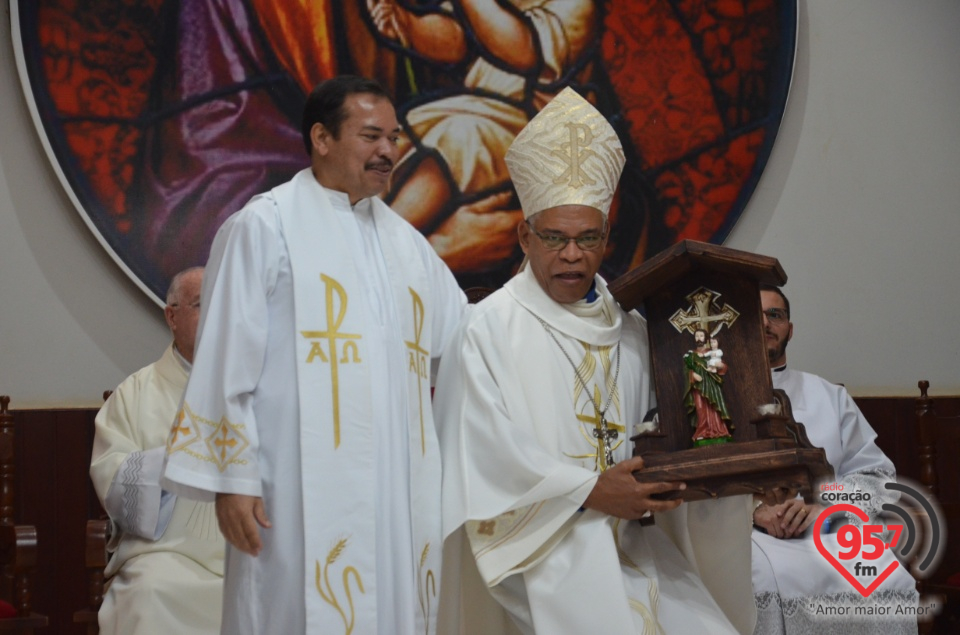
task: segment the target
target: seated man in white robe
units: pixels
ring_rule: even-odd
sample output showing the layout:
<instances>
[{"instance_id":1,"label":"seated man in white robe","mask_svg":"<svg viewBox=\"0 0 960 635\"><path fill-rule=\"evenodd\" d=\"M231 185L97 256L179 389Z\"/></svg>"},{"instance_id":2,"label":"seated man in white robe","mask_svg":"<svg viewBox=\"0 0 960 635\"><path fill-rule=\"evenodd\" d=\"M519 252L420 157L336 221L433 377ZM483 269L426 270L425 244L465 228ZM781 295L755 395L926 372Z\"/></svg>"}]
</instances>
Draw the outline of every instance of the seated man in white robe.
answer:
<instances>
[{"instance_id":1,"label":"seated man in white robe","mask_svg":"<svg viewBox=\"0 0 960 635\"><path fill-rule=\"evenodd\" d=\"M811 529L822 510L835 503L807 504L799 497L777 505L769 505L758 500L755 505L752 557L754 589L758 608L757 635L795 634L842 635L853 632L888 634L917 632L916 616L910 612L898 614L896 607L916 607L918 599L914 578L901 565L865 599L816 549ZM883 485L896 479L895 466L875 444L877 436L844 387L809 373L787 368L786 349L793 333L789 301L778 287L765 285L761 289L765 343L775 388L784 390L791 403L794 419L803 424L811 444L824 449L835 474L835 484L848 493L869 493L870 499L854 503L874 518L892 497ZM890 607L881 614L852 610L837 614L833 609L840 606ZM888 550L880 559L869 562L883 572L894 558ZM853 519L831 517L828 532ZM825 545L835 540L836 536L823 536Z\"/></svg>"},{"instance_id":2,"label":"seated man in white robe","mask_svg":"<svg viewBox=\"0 0 960 635\"><path fill-rule=\"evenodd\" d=\"M214 635L220 632L224 555L224 540L218 528L213 504L182 499L161 488L160 482L166 442L184 390L193 359L203 268L191 268L176 275L170 284L164 314L174 340L159 360L131 375L115 389L97 415L90 474L102 504L111 519L112 534L108 548L111 554L104 574L109 581L98 616L102 635Z\"/></svg>"},{"instance_id":3,"label":"seated man in white robe","mask_svg":"<svg viewBox=\"0 0 960 635\"><path fill-rule=\"evenodd\" d=\"M208 262L195 364L183 398L182 424L170 435L164 483L180 494L216 501L219 524L228 542L222 631L230 635L355 633L389 635L435 634L441 548L439 446L430 408L430 369L452 336L467 302L462 290L425 238L379 199L396 162L400 128L390 96L377 82L354 76L339 76L320 83L306 99L301 133L312 164L287 182L255 197L218 230Z\"/></svg>"},{"instance_id":4,"label":"seated man in white robe","mask_svg":"<svg viewBox=\"0 0 960 635\"><path fill-rule=\"evenodd\" d=\"M435 400L443 457L443 528L450 544L466 535L470 547L462 571L481 575L480 596L467 580L444 579L444 591L461 586L463 612L493 596L521 632L551 635L598 633L752 633L755 618L749 578L749 496L685 504L655 499L654 495L686 487L681 483L638 484L631 472L643 468L642 458L631 458L630 440L652 402L647 329L637 312L624 313L597 272L606 247L609 209L625 159L615 131L593 106L568 87L524 127L505 157L526 218L517 230L527 263L511 281L473 308L441 363ZM637 519L653 513L654 523L643 527ZM500 626L485 626L484 633L507 632ZM461 620L465 631L478 621L472 617Z\"/></svg>"}]
</instances>

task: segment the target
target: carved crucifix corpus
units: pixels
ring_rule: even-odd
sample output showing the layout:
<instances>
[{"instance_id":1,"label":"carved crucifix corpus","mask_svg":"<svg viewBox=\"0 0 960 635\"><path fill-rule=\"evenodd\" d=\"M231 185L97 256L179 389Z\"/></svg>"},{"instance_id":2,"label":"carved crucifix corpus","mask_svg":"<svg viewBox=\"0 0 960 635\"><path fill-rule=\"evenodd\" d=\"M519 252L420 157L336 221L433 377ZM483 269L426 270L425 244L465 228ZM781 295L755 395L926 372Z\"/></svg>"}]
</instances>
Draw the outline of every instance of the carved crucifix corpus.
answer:
<instances>
[{"instance_id":1,"label":"carved crucifix corpus","mask_svg":"<svg viewBox=\"0 0 960 635\"><path fill-rule=\"evenodd\" d=\"M699 328L714 335L725 325L729 328L736 320L740 314L737 310L726 304L721 308L717 302L720 294L701 286L698 290L685 297L691 304L688 309L678 309L669 320L679 333L686 331L693 333Z\"/></svg>"}]
</instances>

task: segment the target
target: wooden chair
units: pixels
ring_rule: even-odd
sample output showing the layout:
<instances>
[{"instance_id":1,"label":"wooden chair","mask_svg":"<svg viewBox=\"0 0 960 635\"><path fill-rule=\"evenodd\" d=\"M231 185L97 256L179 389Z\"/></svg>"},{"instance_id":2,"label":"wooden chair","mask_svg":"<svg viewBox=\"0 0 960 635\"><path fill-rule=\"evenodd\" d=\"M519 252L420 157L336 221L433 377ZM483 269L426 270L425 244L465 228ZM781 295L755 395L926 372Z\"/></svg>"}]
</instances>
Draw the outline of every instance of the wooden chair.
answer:
<instances>
[{"instance_id":1,"label":"wooden chair","mask_svg":"<svg viewBox=\"0 0 960 635\"><path fill-rule=\"evenodd\" d=\"M85 555L85 563L88 573L88 595L89 607L74 612L73 619L74 623L85 624L87 635L99 635L98 613L103 601L104 587L104 572L107 562L107 544L109 540L109 520L105 517L97 519L89 519L86 524ZM112 393L111 389L103 392L102 397L105 402Z\"/></svg>"},{"instance_id":2,"label":"wooden chair","mask_svg":"<svg viewBox=\"0 0 960 635\"><path fill-rule=\"evenodd\" d=\"M8 408L10 401L9 396L0 396L0 573L0 596L13 607L15 614L11 617L0 619L0 633L32 634L34 630L48 625L48 618L31 611L31 573L36 564L37 556L37 534L34 525L16 525L14 506L15 480L15 428L14 419Z\"/></svg>"},{"instance_id":3,"label":"wooden chair","mask_svg":"<svg viewBox=\"0 0 960 635\"><path fill-rule=\"evenodd\" d=\"M960 416L936 412L933 399L928 396L929 381L918 381L921 396L916 399L916 428L920 466L920 481L940 503L947 541L943 558L932 575L919 581L918 588L922 595L940 596L944 601L943 611L932 624L924 625L923 633L960 633L960 542L950 535L951 530L960 531L960 500L957 486L960 480L957 468L956 456L960 448Z\"/></svg>"},{"instance_id":4,"label":"wooden chair","mask_svg":"<svg viewBox=\"0 0 960 635\"><path fill-rule=\"evenodd\" d=\"M74 623L85 624L87 635L98 635L99 631L98 617L99 609L103 601L104 587L104 569L107 563L107 549L109 521L102 519L88 520L86 528L86 544L85 563L88 570L89 584L88 590L89 596L89 607L75 612L73 618Z\"/></svg>"}]
</instances>

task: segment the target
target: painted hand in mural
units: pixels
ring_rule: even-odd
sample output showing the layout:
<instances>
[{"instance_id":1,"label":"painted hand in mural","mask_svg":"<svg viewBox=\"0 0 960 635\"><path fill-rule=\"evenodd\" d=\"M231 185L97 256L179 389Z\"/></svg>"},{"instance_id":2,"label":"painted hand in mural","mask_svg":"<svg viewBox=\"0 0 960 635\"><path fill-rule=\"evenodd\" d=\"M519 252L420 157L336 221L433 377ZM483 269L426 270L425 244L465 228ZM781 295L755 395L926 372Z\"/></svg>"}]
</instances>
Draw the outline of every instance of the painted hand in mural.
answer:
<instances>
[{"instance_id":1,"label":"painted hand in mural","mask_svg":"<svg viewBox=\"0 0 960 635\"><path fill-rule=\"evenodd\" d=\"M463 29L454 17L448 13L434 12L415 14L406 9L394 0L367 0L367 8L376 28L380 34L432 61L440 63L456 63L462 61L466 54L466 41Z\"/></svg>"},{"instance_id":2,"label":"painted hand in mural","mask_svg":"<svg viewBox=\"0 0 960 635\"><path fill-rule=\"evenodd\" d=\"M377 30L385 37L396 41L429 60L441 63L455 63L463 61L467 54L465 25L484 50L480 53L520 72L532 70L539 60L533 34L518 12L509 10L495 0L461 0L459 4L466 22L464 26L453 16L449 2L441 5L447 10L415 14L393 0L367 0L367 8Z\"/></svg>"},{"instance_id":3,"label":"painted hand in mural","mask_svg":"<svg viewBox=\"0 0 960 635\"><path fill-rule=\"evenodd\" d=\"M512 193L508 191L496 194L459 208L430 236L429 240L436 251L454 271L483 271L495 268L513 255L517 247L516 227L523 217L520 209L509 209Z\"/></svg>"},{"instance_id":4,"label":"painted hand in mural","mask_svg":"<svg viewBox=\"0 0 960 635\"><path fill-rule=\"evenodd\" d=\"M555 80L569 60L584 51L595 26L595 5L589 0L570 2L548 16L549 8L522 9L519 3L501 3L494 0L461 0L456 15L450 2L439 3L434 10L413 13L395 0L367 0L366 6L378 34L397 43L415 59L436 64L469 63L463 86L451 89L450 94L418 104L404 114L410 139L401 145L401 157L385 199L401 215L426 234L455 274L470 274L488 271L517 255L516 223L522 218L517 209L508 209L509 197L499 195L510 182L502 158L517 132L526 124L533 94L526 86ZM549 34L548 52L562 39L565 61L541 55L536 38ZM550 99L549 93L535 93L540 107ZM581 35L570 39L570 32Z\"/></svg>"}]
</instances>

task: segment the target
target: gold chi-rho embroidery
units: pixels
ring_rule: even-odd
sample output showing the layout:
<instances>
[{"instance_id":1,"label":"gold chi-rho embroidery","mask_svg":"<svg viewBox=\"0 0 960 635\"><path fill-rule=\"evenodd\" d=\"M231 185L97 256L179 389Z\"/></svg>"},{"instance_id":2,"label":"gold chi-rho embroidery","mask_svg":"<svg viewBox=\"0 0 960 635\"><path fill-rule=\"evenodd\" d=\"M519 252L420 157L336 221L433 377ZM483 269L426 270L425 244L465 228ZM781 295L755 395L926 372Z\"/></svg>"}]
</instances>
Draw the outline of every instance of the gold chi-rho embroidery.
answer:
<instances>
[{"instance_id":1,"label":"gold chi-rho embroidery","mask_svg":"<svg viewBox=\"0 0 960 635\"><path fill-rule=\"evenodd\" d=\"M551 153L558 157L567 165L567 169L554 180L555 184L566 184L573 188L577 188L583 185L593 185L597 182L581 169L581 165L589 158L597 156L589 147L593 140L593 134L589 126L579 123L569 122L564 124L569 133L569 142L561 144L562 150L555 149Z\"/></svg>"},{"instance_id":2,"label":"gold chi-rho embroidery","mask_svg":"<svg viewBox=\"0 0 960 635\"><path fill-rule=\"evenodd\" d=\"M424 323L425 309L421 298L412 288L408 287L412 298L414 334L414 341L405 341L406 346L410 349L408 355L408 370L417 376L417 388L419 403L421 450L425 456L425 449L423 403L423 390L422 383L427 377L427 360L430 352L422 347L421 340Z\"/></svg>"},{"instance_id":3,"label":"gold chi-rho embroidery","mask_svg":"<svg viewBox=\"0 0 960 635\"><path fill-rule=\"evenodd\" d=\"M323 362L330 364L333 407L334 447L338 448L340 444L340 411L338 363L361 363L356 341L363 337L359 334L342 333L338 330L347 312L348 302L348 295L342 285L331 277L321 274L320 277L325 286L326 331L301 331L302 336L313 341L305 363L313 363L317 357ZM338 360L337 339L346 339L340 352L342 355ZM339 310L334 318L334 298L335 294L339 304ZM325 354L320 340L326 340L329 356Z\"/></svg>"}]
</instances>

